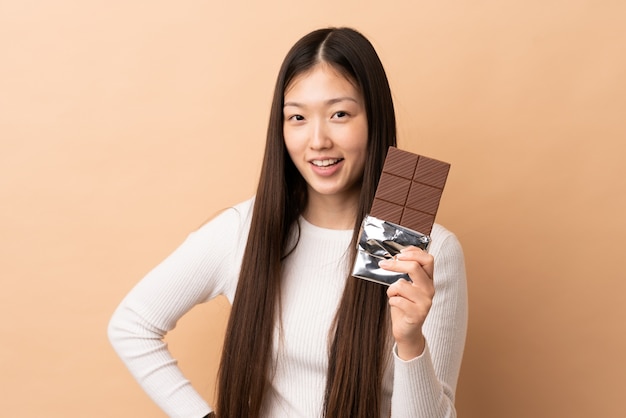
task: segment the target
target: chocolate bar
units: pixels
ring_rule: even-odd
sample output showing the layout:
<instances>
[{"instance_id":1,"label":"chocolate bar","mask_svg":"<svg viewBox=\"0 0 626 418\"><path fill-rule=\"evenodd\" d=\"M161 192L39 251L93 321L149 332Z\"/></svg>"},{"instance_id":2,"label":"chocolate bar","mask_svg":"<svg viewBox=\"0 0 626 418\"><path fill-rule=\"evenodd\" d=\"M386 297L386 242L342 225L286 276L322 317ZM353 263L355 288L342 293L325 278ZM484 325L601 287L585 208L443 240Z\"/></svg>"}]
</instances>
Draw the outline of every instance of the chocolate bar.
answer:
<instances>
[{"instance_id":1,"label":"chocolate bar","mask_svg":"<svg viewBox=\"0 0 626 418\"><path fill-rule=\"evenodd\" d=\"M370 213L374 217L395 223L423 234L430 235L443 190L450 168L450 164L393 147L389 147Z\"/></svg>"}]
</instances>

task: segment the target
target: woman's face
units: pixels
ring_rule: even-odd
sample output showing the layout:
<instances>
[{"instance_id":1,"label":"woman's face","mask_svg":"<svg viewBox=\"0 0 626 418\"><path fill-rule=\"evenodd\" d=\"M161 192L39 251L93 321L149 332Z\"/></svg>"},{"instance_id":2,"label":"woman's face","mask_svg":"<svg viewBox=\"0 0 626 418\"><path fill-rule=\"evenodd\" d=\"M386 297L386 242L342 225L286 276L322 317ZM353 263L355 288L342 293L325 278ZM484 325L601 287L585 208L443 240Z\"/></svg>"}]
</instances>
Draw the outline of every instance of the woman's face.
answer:
<instances>
[{"instance_id":1,"label":"woman's face","mask_svg":"<svg viewBox=\"0 0 626 418\"><path fill-rule=\"evenodd\" d=\"M284 122L283 129L286 148L293 162L307 183L308 187L309 199L320 197L338 197L342 199L358 199L365 162L368 137L367 117L363 98L357 87L331 66L322 62L296 78L286 87L284 99Z\"/></svg>"}]
</instances>

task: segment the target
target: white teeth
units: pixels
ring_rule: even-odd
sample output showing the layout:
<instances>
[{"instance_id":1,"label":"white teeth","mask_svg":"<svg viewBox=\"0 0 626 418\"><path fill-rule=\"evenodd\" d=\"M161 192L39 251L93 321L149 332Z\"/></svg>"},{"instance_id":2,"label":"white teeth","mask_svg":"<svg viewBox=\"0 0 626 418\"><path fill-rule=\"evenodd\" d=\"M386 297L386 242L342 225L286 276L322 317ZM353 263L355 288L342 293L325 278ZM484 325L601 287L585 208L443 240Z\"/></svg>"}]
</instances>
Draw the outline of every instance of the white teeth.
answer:
<instances>
[{"instance_id":1,"label":"white teeth","mask_svg":"<svg viewBox=\"0 0 626 418\"><path fill-rule=\"evenodd\" d=\"M312 163L313 164L319 167L325 167L336 164L336 163L340 161L339 159L327 159L323 160L313 160Z\"/></svg>"}]
</instances>

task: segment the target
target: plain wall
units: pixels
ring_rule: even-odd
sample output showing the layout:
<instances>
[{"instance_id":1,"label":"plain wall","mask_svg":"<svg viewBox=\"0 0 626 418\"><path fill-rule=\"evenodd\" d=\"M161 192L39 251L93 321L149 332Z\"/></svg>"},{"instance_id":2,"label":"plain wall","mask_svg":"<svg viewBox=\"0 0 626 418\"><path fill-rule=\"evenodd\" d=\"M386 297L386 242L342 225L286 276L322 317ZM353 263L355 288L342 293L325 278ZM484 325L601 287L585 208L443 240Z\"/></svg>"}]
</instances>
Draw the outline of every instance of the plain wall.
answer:
<instances>
[{"instance_id":1,"label":"plain wall","mask_svg":"<svg viewBox=\"0 0 626 418\"><path fill-rule=\"evenodd\" d=\"M452 167L437 220L457 234L465 249L470 295L469 332L457 395L458 416L471 418L530 417L625 417L626 361L624 243L626 232L626 56L625 3L617 0L475 1L318 1L314 2L100 1L0 1L0 316L0 415L10 417L163 417L127 372L107 342L106 327L111 313L131 287L191 232L220 209L252 196L257 182L274 79L286 50L302 35L323 25L355 26L372 40L386 67L395 98L401 148L450 162ZM167 339L183 370L208 400L213 398L214 378L229 305L220 299L193 309Z\"/></svg>"}]
</instances>

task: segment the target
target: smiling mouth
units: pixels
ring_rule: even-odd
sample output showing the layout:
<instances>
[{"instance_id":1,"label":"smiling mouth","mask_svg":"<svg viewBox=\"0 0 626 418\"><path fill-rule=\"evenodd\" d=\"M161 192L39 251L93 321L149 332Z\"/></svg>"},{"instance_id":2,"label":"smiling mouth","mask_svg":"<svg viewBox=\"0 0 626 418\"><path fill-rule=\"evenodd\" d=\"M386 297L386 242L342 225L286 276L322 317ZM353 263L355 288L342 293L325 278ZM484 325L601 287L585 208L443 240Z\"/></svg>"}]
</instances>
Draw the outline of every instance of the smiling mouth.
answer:
<instances>
[{"instance_id":1,"label":"smiling mouth","mask_svg":"<svg viewBox=\"0 0 626 418\"><path fill-rule=\"evenodd\" d=\"M328 167L336 164L344 160L341 158L339 159L334 159L316 160L312 160L311 163L316 166L319 167Z\"/></svg>"}]
</instances>

